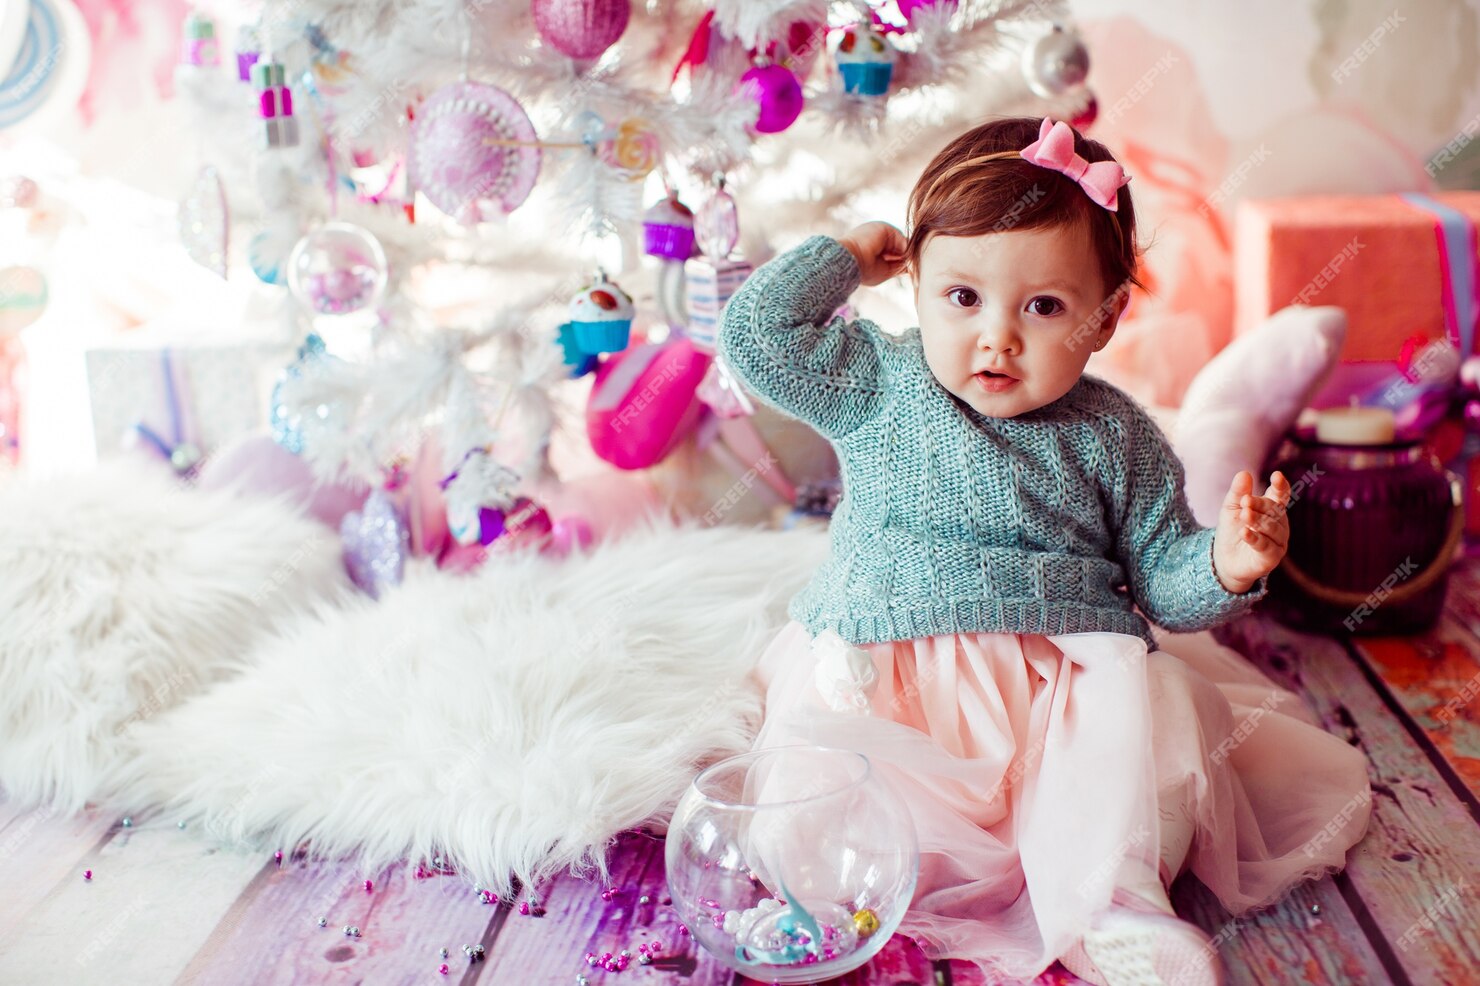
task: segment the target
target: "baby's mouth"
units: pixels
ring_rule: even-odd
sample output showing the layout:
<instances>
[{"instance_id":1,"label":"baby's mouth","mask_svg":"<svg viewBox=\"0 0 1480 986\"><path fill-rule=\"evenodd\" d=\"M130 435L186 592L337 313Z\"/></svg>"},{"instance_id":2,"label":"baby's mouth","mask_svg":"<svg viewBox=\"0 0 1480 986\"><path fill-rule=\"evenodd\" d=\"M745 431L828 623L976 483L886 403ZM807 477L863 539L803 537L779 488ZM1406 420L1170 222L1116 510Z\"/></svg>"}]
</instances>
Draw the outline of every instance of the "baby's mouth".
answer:
<instances>
[{"instance_id":1,"label":"baby's mouth","mask_svg":"<svg viewBox=\"0 0 1480 986\"><path fill-rule=\"evenodd\" d=\"M974 374L974 378L980 387L990 392L999 392L1009 388L1018 382L1018 378L1008 374L990 371L981 371Z\"/></svg>"}]
</instances>

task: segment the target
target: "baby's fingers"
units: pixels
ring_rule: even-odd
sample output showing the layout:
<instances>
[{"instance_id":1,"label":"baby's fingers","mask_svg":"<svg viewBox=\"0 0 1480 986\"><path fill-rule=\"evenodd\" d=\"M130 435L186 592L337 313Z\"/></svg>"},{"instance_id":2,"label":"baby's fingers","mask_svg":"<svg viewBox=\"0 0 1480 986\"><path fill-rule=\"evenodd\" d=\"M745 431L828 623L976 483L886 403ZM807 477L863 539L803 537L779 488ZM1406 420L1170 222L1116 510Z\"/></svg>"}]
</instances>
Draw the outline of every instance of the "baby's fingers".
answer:
<instances>
[{"instance_id":1,"label":"baby's fingers","mask_svg":"<svg viewBox=\"0 0 1480 986\"><path fill-rule=\"evenodd\" d=\"M1271 476L1270 484L1264 495L1272 500L1282 508L1289 505L1292 490L1290 484L1282 472L1276 471Z\"/></svg>"},{"instance_id":2,"label":"baby's fingers","mask_svg":"<svg viewBox=\"0 0 1480 986\"><path fill-rule=\"evenodd\" d=\"M1257 553L1267 560L1271 569L1285 552L1285 545L1269 535L1252 528L1245 527L1240 539Z\"/></svg>"}]
</instances>

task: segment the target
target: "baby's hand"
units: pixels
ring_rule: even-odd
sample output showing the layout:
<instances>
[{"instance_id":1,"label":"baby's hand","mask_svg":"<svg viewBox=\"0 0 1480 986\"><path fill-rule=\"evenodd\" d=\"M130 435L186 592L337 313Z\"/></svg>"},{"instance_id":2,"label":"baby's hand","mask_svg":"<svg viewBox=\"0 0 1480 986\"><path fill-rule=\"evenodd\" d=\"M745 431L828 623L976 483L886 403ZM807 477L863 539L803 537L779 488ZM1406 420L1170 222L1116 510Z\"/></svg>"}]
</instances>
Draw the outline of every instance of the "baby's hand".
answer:
<instances>
[{"instance_id":1,"label":"baby's hand","mask_svg":"<svg viewBox=\"0 0 1480 986\"><path fill-rule=\"evenodd\" d=\"M1270 485L1263 496L1253 496L1253 475L1243 470L1234 478L1219 517L1213 549L1215 574L1227 592L1238 594L1248 591L1258 580L1273 570L1285 555L1289 539L1289 529L1286 511L1292 488L1279 471L1272 473Z\"/></svg>"},{"instance_id":2,"label":"baby's hand","mask_svg":"<svg viewBox=\"0 0 1480 986\"><path fill-rule=\"evenodd\" d=\"M865 286L874 286L903 273L907 240L900 230L890 224L875 221L857 226L841 239L840 243L852 253L857 261L861 272L861 283Z\"/></svg>"}]
</instances>

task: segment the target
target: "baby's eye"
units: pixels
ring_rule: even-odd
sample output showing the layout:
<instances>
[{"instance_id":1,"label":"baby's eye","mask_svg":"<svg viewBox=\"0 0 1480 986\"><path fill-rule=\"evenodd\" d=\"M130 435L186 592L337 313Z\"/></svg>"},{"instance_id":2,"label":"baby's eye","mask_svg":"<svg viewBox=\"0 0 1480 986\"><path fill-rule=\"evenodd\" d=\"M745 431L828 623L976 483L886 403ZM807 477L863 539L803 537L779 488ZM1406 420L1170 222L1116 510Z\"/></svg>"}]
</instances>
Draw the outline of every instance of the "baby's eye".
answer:
<instances>
[{"instance_id":1,"label":"baby's eye","mask_svg":"<svg viewBox=\"0 0 1480 986\"><path fill-rule=\"evenodd\" d=\"M974 307L978 304L980 299L976 292L967 288L953 288L948 292L947 296L954 305L965 308Z\"/></svg>"},{"instance_id":2,"label":"baby's eye","mask_svg":"<svg viewBox=\"0 0 1480 986\"><path fill-rule=\"evenodd\" d=\"M1063 304L1054 298L1046 296L1040 296L1031 300L1028 305L1029 312L1036 315L1046 317L1053 316L1065 310Z\"/></svg>"}]
</instances>

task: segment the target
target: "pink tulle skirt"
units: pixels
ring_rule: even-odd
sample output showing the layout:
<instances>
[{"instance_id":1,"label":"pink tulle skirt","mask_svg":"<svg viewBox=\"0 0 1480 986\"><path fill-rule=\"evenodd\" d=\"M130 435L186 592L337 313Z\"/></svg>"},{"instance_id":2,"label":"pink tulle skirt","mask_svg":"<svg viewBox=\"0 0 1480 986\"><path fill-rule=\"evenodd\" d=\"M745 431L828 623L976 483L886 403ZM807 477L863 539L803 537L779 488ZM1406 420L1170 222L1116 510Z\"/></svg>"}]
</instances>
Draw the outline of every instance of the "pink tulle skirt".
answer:
<instances>
[{"instance_id":1,"label":"pink tulle skirt","mask_svg":"<svg viewBox=\"0 0 1480 986\"><path fill-rule=\"evenodd\" d=\"M806 630L795 621L784 628L762 655L756 672L767 693L766 717L756 747L816 744L863 752L909 807L920 840L921 870L915 897L899 932L915 937L930 957L967 959L996 974L1030 979L1051 965L1083 932L1128 872L1149 866L1155 880L1164 839L1178 826L1192 837L1184 863L1233 914L1274 903L1297 883L1343 867L1346 852L1367 830L1371 797L1364 754L1322 729L1297 696L1281 689L1236 653L1203 634L1165 637L1162 650L1148 652L1140 638L1108 632L1057 635L961 634L866 646L852 653L855 666L872 661L871 685L854 693L852 708L837 695L838 659L819 659Z\"/></svg>"}]
</instances>

